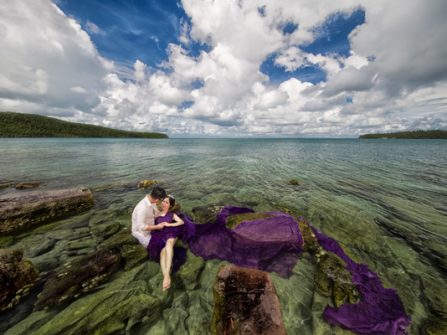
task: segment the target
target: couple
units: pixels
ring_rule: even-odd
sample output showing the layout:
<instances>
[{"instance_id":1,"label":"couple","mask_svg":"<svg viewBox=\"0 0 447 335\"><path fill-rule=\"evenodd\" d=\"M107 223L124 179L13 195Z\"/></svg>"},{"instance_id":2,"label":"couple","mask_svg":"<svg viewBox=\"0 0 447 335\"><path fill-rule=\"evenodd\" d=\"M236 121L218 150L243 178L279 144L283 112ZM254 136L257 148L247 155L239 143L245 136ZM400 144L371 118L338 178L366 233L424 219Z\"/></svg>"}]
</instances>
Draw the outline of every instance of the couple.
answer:
<instances>
[{"instance_id":1,"label":"couple","mask_svg":"<svg viewBox=\"0 0 447 335\"><path fill-rule=\"evenodd\" d=\"M243 267L254 268L270 272L275 272L286 279L292 275L294 267L305 248L305 235L308 243L317 244L319 252L315 252L314 258L331 252L344 263L353 283L360 294L360 301L354 304L346 302L337 308L327 306L323 316L331 325L338 325L360 334L386 334L398 335L405 334L405 328L410 324L410 320L395 289L384 288L378 275L370 270L366 264L357 263L348 256L337 242L310 225L303 217L296 218L288 214L279 212L255 213L252 209L225 205L217 214L214 220L208 223L195 224L188 216L181 213L175 214L173 208L175 200L166 194L165 190L159 187L154 187L150 194L138 203L132 215L132 234L146 248L151 259L160 263L163 276L163 291L169 290L171 284L170 271L186 260L186 250L182 248L176 249L174 258L174 245L178 237L187 244L192 253L205 259L221 259ZM227 219L234 218L242 214L248 219L236 224L228 224ZM302 234L300 224L312 233ZM161 201L161 210L155 208ZM249 219L250 213L256 214Z\"/></svg>"},{"instance_id":2,"label":"couple","mask_svg":"<svg viewBox=\"0 0 447 335\"><path fill-rule=\"evenodd\" d=\"M170 276L174 253L174 245L178 237L183 231L184 221L176 214L171 210L175 205L175 200L171 195L167 195L163 188L155 186L152 191L139 202L132 213L132 234L147 250L150 259L160 263L161 268L163 275L163 291L169 290L171 283L171 278ZM161 205L161 210L159 210L157 205Z\"/></svg>"}]
</instances>

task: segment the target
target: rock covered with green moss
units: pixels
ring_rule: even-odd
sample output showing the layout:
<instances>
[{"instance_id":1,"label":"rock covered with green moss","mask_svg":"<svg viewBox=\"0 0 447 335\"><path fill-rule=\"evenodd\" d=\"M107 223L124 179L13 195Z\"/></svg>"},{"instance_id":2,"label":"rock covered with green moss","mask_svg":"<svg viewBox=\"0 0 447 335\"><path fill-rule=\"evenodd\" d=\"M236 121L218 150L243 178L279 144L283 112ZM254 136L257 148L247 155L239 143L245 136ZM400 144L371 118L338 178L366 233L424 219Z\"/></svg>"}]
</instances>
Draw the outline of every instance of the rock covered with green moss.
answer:
<instances>
[{"instance_id":1,"label":"rock covered with green moss","mask_svg":"<svg viewBox=\"0 0 447 335\"><path fill-rule=\"evenodd\" d=\"M212 334L220 335L243 334L286 334L286 330L281 315L279 301L272 282L269 275L265 272L259 270L242 268L234 265L225 265L219 270L214 288L214 306Z\"/></svg>"},{"instance_id":2,"label":"rock covered with green moss","mask_svg":"<svg viewBox=\"0 0 447 335\"><path fill-rule=\"evenodd\" d=\"M120 269L121 257L119 250L111 248L103 249L65 264L59 269L53 272L46 281L44 286L35 304L37 310L50 306L54 306L71 301L95 288L100 284L104 282L115 272Z\"/></svg>"},{"instance_id":3,"label":"rock covered with green moss","mask_svg":"<svg viewBox=\"0 0 447 335\"><path fill-rule=\"evenodd\" d=\"M84 211L90 208L94 205L94 199L92 193L88 188L81 187L75 188L58 190L42 191L34 191L23 193L21 192L0 196L0 216L2 219L0 222L0 236L14 233L71 215Z\"/></svg>"},{"instance_id":4,"label":"rock covered with green moss","mask_svg":"<svg viewBox=\"0 0 447 335\"><path fill-rule=\"evenodd\" d=\"M23 253L21 250L9 249L0 249L0 311L1 311L11 308L19 302L29 291L35 284L39 274L31 262L27 260L23 259Z\"/></svg>"}]
</instances>

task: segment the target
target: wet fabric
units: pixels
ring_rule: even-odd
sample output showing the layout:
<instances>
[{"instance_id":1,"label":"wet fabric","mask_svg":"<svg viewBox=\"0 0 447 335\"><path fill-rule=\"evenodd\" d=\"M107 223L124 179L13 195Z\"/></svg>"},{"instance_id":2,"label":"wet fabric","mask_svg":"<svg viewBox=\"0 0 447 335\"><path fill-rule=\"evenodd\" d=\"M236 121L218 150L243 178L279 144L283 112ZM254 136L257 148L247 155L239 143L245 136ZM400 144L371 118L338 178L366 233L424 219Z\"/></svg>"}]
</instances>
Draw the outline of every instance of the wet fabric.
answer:
<instances>
[{"instance_id":1,"label":"wet fabric","mask_svg":"<svg viewBox=\"0 0 447 335\"><path fill-rule=\"evenodd\" d=\"M189 245L190 250L195 254L205 259L221 259L243 267L254 268L270 272L275 272L284 277L289 277L297 261L303 245L303 240L297 224L291 216L278 212L269 212L269 218L246 221L241 223L233 229L226 228L227 216L245 213L253 213L252 209L226 206L222 209L214 223L195 225L190 218L184 216L186 234L185 239Z\"/></svg>"},{"instance_id":2,"label":"wet fabric","mask_svg":"<svg viewBox=\"0 0 447 335\"><path fill-rule=\"evenodd\" d=\"M205 224L195 224L192 219L183 214L179 214L185 223L177 236L187 243L192 253L205 259L221 259L243 267L254 268L270 272L275 272L284 277L289 277L303 249L303 238L297 222L292 216L279 212L267 212L269 217L242 222L231 230L226 225L228 217L236 214L253 213L253 209L227 206L220 211L215 221ZM400 335L405 334L405 329L410 323L410 319L405 313L404 308L396 290L383 287L377 274L370 270L366 264L357 263L348 257L336 241L309 225L315 234L319 244L328 252L334 253L346 263L346 268L352 276L352 281L356 286L361 296L357 304L345 304L337 308L327 306L323 316L330 324L340 326L358 334L385 335ZM170 235L162 229L159 237L153 236L150 243L162 243L162 237ZM184 255L174 253L174 259Z\"/></svg>"},{"instance_id":3,"label":"wet fabric","mask_svg":"<svg viewBox=\"0 0 447 335\"><path fill-rule=\"evenodd\" d=\"M325 250L335 254L345 261L347 270L351 273L353 282L361 295L361 300L356 304L344 304L337 309L329 306L324 310L324 318L330 323L334 325L338 325L348 329L358 334L388 334L397 335L406 334L405 329L410 325L410 318L406 315L401 301L395 289L387 288L383 287L377 274L369 269L367 265L355 262L346 255L338 243L333 239L325 235L316 229L312 227L313 232L316 236L319 243Z\"/></svg>"}]
</instances>

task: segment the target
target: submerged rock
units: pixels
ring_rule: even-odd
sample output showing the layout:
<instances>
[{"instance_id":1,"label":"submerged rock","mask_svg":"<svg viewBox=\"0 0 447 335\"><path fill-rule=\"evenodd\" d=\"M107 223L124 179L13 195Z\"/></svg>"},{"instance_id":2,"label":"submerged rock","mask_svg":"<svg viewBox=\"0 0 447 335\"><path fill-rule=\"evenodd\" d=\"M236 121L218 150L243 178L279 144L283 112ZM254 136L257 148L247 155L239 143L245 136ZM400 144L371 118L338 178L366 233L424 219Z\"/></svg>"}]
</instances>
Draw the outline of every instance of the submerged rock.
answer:
<instances>
[{"instance_id":1,"label":"submerged rock","mask_svg":"<svg viewBox=\"0 0 447 335\"><path fill-rule=\"evenodd\" d=\"M10 188L14 186L14 184L12 181L8 181L0 180L0 191L1 189Z\"/></svg>"},{"instance_id":2,"label":"submerged rock","mask_svg":"<svg viewBox=\"0 0 447 335\"><path fill-rule=\"evenodd\" d=\"M325 251L319 244L315 235L312 230L304 219L298 218L297 220L303 237L304 245L304 250L309 252L313 258L316 265L316 269L314 277L317 292L322 295L331 298L334 305L338 307L345 303L357 303L360 297L359 293L355 285L352 281L351 274L346 268L346 263L333 253Z\"/></svg>"},{"instance_id":3,"label":"submerged rock","mask_svg":"<svg viewBox=\"0 0 447 335\"><path fill-rule=\"evenodd\" d=\"M229 216L227 219L226 227L232 229L236 227L240 224L245 221L252 221L269 218L270 218L275 216L267 213L241 213L243 214L238 214Z\"/></svg>"},{"instance_id":4,"label":"submerged rock","mask_svg":"<svg viewBox=\"0 0 447 335\"><path fill-rule=\"evenodd\" d=\"M294 186L299 186L300 184L300 182L296 179L292 179L288 181L288 184Z\"/></svg>"},{"instance_id":5,"label":"submerged rock","mask_svg":"<svg viewBox=\"0 0 447 335\"><path fill-rule=\"evenodd\" d=\"M151 295L149 289L148 280L158 271L158 265L154 263L149 263L125 272L117 274L116 278L105 287L92 294L86 295L74 301L54 315L50 315L50 319L42 324L36 324L27 318L12 328L8 330L7 335L20 334L49 335L62 334L66 335L85 334L122 334L127 333L136 334L139 326L143 322L149 326L154 323L160 318L162 311L165 306L161 300ZM33 312L32 316L43 312ZM47 316L40 316L45 320Z\"/></svg>"},{"instance_id":6,"label":"submerged rock","mask_svg":"<svg viewBox=\"0 0 447 335\"><path fill-rule=\"evenodd\" d=\"M24 295L25 296L34 285L38 276L38 272L34 267L32 263L23 259L23 253L21 250L13 249L0 249L0 311L2 311L12 307L18 303Z\"/></svg>"},{"instance_id":7,"label":"submerged rock","mask_svg":"<svg viewBox=\"0 0 447 335\"><path fill-rule=\"evenodd\" d=\"M441 320L433 318L429 318L423 323L422 328L421 334L426 335L442 335L447 334L447 318Z\"/></svg>"},{"instance_id":8,"label":"submerged rock","mask_svg":"<svg viewBox=\"0 0 447 335\"><path fill-rule=\"evenodd\" d=\"M252 269L247 269L232 265L226 265L220 269L217 275L217 280L214 289L214 300L215 304L213 318L212 333L222 335L229 334L286 334L286 332L281 315L279 301L272 282L269 275L265 272Z\"/></svg>"},{"instance_id":9,"label":"submerged rock","mask_svg":"<svg viewBox=\"0 0 447 335\"><path fill-rule=\"evenodd\" d=\"M196 224L203 224L213 222L215 221L217 215L221 210L224 206L218 205L207 205L205 206L198 206L193 208L192 211L192 218Z\"/></svg>"},{"instance_id":10,"label":"submerged rock","mask_svg":"<svg viewBox=\"0 0 447 335\"><path fill-rule=\"evenodd\" d=\"M43 182L35 181L31 181L27 182L20 182L14 185L17 190L24 190L31 189L39 187L42 183Z\"/></svg>"},{"instance_id":11,"label":"submerged rock","mask_svg":"<svg viewBox=\"0 0 447 335\"><path fill-rule=\"evenodd\" d=\"M121 258L119 251L111 248L101 250L79 259L66 264L60 269L55 271L46 282L35 304L36 309L41 309L48 306L57 305L74 299L84 293L89 292L107 279L120 268Z\"/></svg>"},{"instance_id":12,"label":"submerged rock","mask_svg":"<svg viewBox=\"0 0 447 335\"><path fill-rule=\"evenodd\" d=\"M146 189L144 188L148 188L154 185L158 184L159 183L155 180L150 180L151 179L147 180L142 180L138 182L137 187L141 189L141 188Z\"/></svg>"},{"instance_id":13,"label":"submerged rock","mask_svg":"<svg viewBox=\"0 0 447 335\"><path fill-rule=\"evenodd\" d=\"M73 188L68 189L45 191L34 191L23 193L16 193L0 196L0 216L2 219L0 222L0 236L17 232L32 227L77 213L84 211L90 208L94 205L94 199L90 190L86 188Z\"/></svg>"}]
</instances>

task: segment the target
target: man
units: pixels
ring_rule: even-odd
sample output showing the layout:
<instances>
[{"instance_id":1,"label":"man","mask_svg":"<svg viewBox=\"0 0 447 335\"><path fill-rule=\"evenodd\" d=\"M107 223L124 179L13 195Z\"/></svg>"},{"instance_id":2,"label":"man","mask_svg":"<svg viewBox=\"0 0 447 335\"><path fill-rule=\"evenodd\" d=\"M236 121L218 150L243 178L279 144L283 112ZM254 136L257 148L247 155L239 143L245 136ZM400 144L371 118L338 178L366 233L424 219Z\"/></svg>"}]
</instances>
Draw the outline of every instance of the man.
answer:
<instances>
[{"instance_id":1,"label":"man","mask_svg":"<svg viewBox=\"0 0 447 335\"><path fill-rule=\"evenodd\" d=\"M150 194L144 197L137 205L134 209L132 216L132 235L146 248L151 238L150 230L152 230L150 226L154 225L155 214L159 211L156 207L157 202L163 200L166 196L166 191L162 188L156 185L152 190Z\"/></svg>"}]
</instances>

